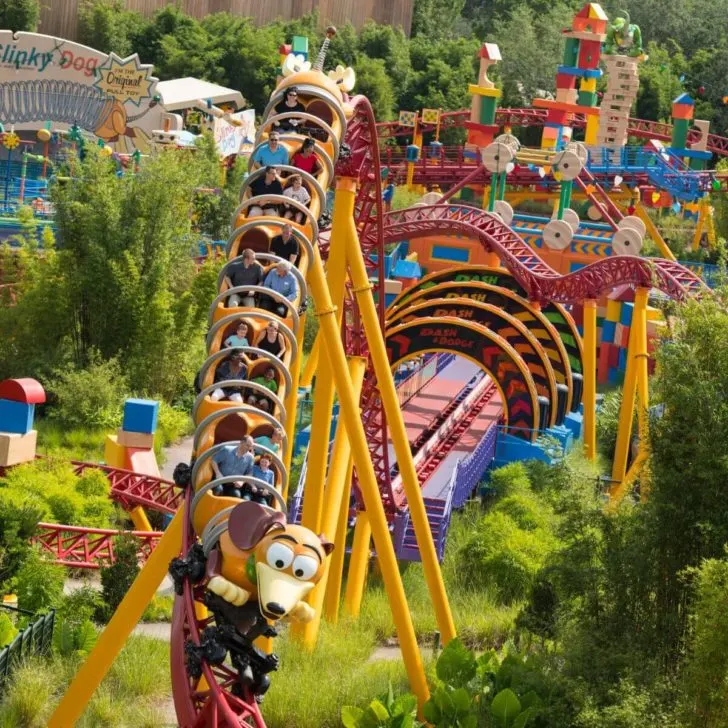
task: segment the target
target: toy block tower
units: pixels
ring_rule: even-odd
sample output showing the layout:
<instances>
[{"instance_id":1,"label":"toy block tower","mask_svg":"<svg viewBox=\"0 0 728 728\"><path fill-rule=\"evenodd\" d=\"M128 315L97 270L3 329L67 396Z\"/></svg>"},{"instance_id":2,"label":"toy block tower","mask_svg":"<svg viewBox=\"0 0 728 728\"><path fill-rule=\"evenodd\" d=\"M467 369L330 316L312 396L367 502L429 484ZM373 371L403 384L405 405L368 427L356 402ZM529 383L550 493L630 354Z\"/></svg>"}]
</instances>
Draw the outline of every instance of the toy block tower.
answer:
<instances>
[{"instance_id":1,"label":"toy block tower","mask_svg":"<svg viewBox=\"0 0 728 728\"><path fill-rule=\"evenodd\" d=\"M596 84L602 73L599 67L602 44L606 37L607 17L598 3L586 3L573 19L571 28L562 32L566 39L562 64L558 68L556 83L556 100L534 99L534 106L548 109L542 140L542 149L558 150L570 141L572 136L571 117L574 113L586 114L587 119L586 144L595 144L598 119Z\"/></svg>"},{"instance_id":2,"label":"toy block tower","mask_svg":"<svg viewBox=\"0 0 728 728\"><path fill-rule=\"evenodd\" d=\"M160 474L154 451L154 435L156 431L159 407L159 402L139 399L127 399L124 405L123 423L116 435L107 435L105 443L105 459L107 464L113 467L125 469L135 472L159 477Z\"/></svg>"},{"instance_id":3,"label":"toy block tower","mask_svg":"<svg viewBox=\"0 0 728 728\"><path fill-rule=\"evenodd\" d=\"M20 379L10 379L0 382L0 468L31 461L36 457L37 432L33 427L35 405L44 403L47 399L42 385L34 379L24 378Z\"/></svg>"},{"instance_id":4,"label":"toy block tower","mask_svg":"<svg viewBox=\"0 0 728 728\"><path fill-rule=\"evenodd\" d=\"M600 146L608 149L619 150L625 146L627 141L630 112L639 90L639 58L621 55L603 56L608 75L607 89L602 100L599 125L596 142Z\"/></svg>"},{"instance_id":5,"label":"toy block tower","mask_svg":"<svg viewBox=\"0 0 728 728\"><path fill-rule=\"evenodd\" d=\"M685 159L693 169L699 170L704 169L707 161L711 159L711 153L707 151L707 143L709 127L709 121L693 120L695 102L686 92L675 98L672 104L672 116L673 126L671 146L671 151L678 156ZM688 146L688 132L693 125L699 130L700 136L696 142Z\"/></svg>"},{"instance_id":6,"label":"toy block tower","mask_svg":"<svg viewBox=\"0 0 728 728\"><path fill-rule=\"evenodd\" d=\"M498 103L501 93L488 77L488 72L491 67L501 60L500 50L496 44L490 43L484 43L479 52L480 66L477 84L469 84L468 90L472 95L470 120L465 123L468 133L466 147L472 149L486 146L491 143L498 130L495 120Z\"/></svg>"}]
</instances>

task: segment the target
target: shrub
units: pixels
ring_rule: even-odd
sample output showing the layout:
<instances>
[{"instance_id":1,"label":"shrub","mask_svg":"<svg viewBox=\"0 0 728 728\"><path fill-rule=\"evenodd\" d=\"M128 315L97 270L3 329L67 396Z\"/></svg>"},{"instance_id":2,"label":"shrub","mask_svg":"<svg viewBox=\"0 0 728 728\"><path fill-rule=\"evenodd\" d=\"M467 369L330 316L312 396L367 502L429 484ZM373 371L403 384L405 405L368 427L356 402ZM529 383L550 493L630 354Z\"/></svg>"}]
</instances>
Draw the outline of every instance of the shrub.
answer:
<instances>
[{"instance_id":1,"label":"shrub","mask_svg":"<svg viewBox=\"0 0 728 728\"><path fill-rule=\"evenodd\" d=\"M82 512L79 520L86 526L97 528L105 528L111 526L115 517L116 509L113 501L106 496L93 496L84 499Z\"/></svg>"},{"instance_id":2,"label":"shrub","mask_svg":"<svg viewBox=\"0 0 728 728\"><path fill-rule=\"evenodd\" d=\"M92 468L84 471L82 477L81 475L75 485L75 490L85 497L95 496L101 496L108 497L110 490L110 483L105 473L100 469Z\"/></svg>"},{"instance_id":3,"label":"shrub","mask_svg":"<svg viewBox=\"0 0 728 728\"><path fill-rule=\"evenodd\" d=\"M49 416L68 427L96 428L114 428L120 424L122 407L128 391L127 381L118 362L114 358L104 362L94 361L85 369L71 369L56 373L53 379L46 386L56 399L56 406L50 408Z\"/></svg>"},{"instance_id":4,"label":"shrub","mask_svg":"<svg viewBox=\"0 0 728 728\"><path fill-rule=\"evenodd\" d=\"M161 450L161 448L175 442L192 430L192 423L190 415L190 409L183 410L171 406L164 401L160 401L157 428L157 434L155 438L155 446Z\"/></svg>"},{"instance_id":5,"label":"shrub","mask_svg":"<svg viewBox=\"0 0 728 728\"><path fill-rule=\"evenodd\" d=\"M65 489L61 486L52 486L45 495L45 499L51 510L51 514L54 522L64 524L77 524L81 522L84 506L84 497L73 489Z\"/></svg>"},{"instance_id":6,"label":"shrub","mask_svg":"<svg viewBox=\"0 0 728 728\"><path fill-rule=\"evenodd\" d=\"M115 564L101 569L101 579L104 604L103 615L104 619L110 619L124 597L139 572L138 555L139 544L135 537L128 535L121 535L114 544Z\"/></svg>"},{"instance_id":7,"label":"shrub","mask_svg":"<svg viewBox=\"0 0 728 728\"><path fill-rule=\"evenodd\" d=\"M35 530L36 524L44 518L47 512L47 506L39 499L27 493L13 491L7 488L0 488L0 588L11 582L31 550L29 541Z\"/></svg>"},{"instance_id":8,"label":"shrub","mask_svg":"<svg viewBox=\"0 0 728 728\"><path fill-rule=\"evenodd\" d=\"M622 398L622 390L618 389L605 394L601 406L598 411L596 425L597 446L600 454L609 462L613 460L616 444L619 421L619 416Z\"/></svg>"},{"instance_id":9,"label":"shrub","mask_svg":"<svg viewBox=\"0 0 728 728\"><path fill-rule=\"evenodd\" d=\"M504 498L511 495L527 492L530 490L530 482L525 465L521 462L514 462L494 470L490 475L490 487L495 490L499 498Z\"/></svg>"},{"instance_id":10,"label":"shrub","mask_svg":"<svg viewBox=\"0 0 728 728\"><path fill-rule=\"evenodd\" d=\"M0 612L0 649L10 644L18 633L18 630L13 623L9 615L5 612Z\"/></svg>"},{"instance_id":11,"label":"shrub","mask_svg":"<svg viewBox=\"0 0 728 728\"><path fill-rule=\"evenodd\" d=\"M503 513L513 520L521 529L528 531L549 527L551 519L549 509L544 503L528 493L509 496L500 500L494 508L494 512Z\"/></svg>"},{"instance_id":12,"label":"shrub","mask_svg":"<svg viewBox=\"0 0 728 728\"><path fill-rule=\"evenodd\" d=\"M521 529L513 519L501 512L492 512L482 519L476 531L460 550L463 574L467 574L468 581L476 588L494 588L500 598L506 603L524 599L528 594L538 571L543 565L548 554L555 546L555 538L543 529L528 531Z\"/></svg>"},{"instance_id":13,"label":"shrub","mask_svg":"<svg viewBox=\"0 0 728 728\"><path fill-rule=\"evenodd\" d=\"M16 590L19 607L34 613L57 606L61 600L65 578L65 569L46 560L35 550L31 550L17 574L17 585Z\"/></svg>"}]
</instances>

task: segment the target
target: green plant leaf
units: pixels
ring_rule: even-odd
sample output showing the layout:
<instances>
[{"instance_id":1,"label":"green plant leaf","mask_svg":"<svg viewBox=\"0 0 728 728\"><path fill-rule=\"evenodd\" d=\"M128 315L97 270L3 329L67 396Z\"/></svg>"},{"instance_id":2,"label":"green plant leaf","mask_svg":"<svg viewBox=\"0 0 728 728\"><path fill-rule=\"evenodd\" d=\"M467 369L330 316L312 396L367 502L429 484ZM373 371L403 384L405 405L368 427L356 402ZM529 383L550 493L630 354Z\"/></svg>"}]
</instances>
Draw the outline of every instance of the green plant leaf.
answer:
<instances>
[{"instance_id":1,"label":"green plant leaf","mask_svg":"<svg viewBox=\"0 0 728 728\"><path fill-rule=\"evenodd\" d=\"M436 671L438 678L444 682L456 688L465 686L475 676L477 667L475 658L472 652L465 647L460 640L456 638L449 642L437 660Z\"/></svg>"},{"instance_id":2,"label":"green plant leaf","mask_svg":"<svg viewBox=\"0 0 728 728\"><path fill-rule=\"evenodd\" d=\"M472 700L470 693L464 688L460 688L452 693L451 697L453 705L458 715L466 715L470 709Z\"/></svg>"},{"instance_id":3,"label":"green plant leaf","mask_svg":"<svg viewBox=\"0 0 728 728\"><path fill-rule=\"evenodd\" d=\"M69 656L74 651L74 637L73 630L67 621L60 619L56 624L53 636L53 644L58 653L63 657Z\"/></svg>"},{"instance_id":4,"label":"green plant leaf","mask_svg":"<svg viewBox=\"0 0 728 728\"><path fill-rule=\"evenodd\" d=\"M537 709L531 707L525 710L518 715L515 719L512 725L512 728L526 728L526 726L531 725L532 721L537 715Z\"/></svg>"},{"instance_id":5,"label":"green plant leaf","mask_svg":"<svg viewBox=\"0 0 728 728\"><path fill-rule=\"evenodd\" d=\"M502 728L506 728L521 712L521 705L515 693L511 690L507 688L498 693L494 698L490 707L491 712Z\"/></svg>"},{"instance_id":6,"label":"green plant leaf","mask_svg":"<svg viewBox=\"0 0 728 728\"><path fill-rule=\"evenodd\" d=\"M478 728L478 716L472 713L459 721L460 728Z\"/></svg>"},{"instance_id":7,"label":"green plant leaf","mask_svg":"<svg viewBox=\"0 0 728 728\"><path fill-rule=\"evenodd\" d=\"M438 724L442 718L442 712L435 702L432 696L423 706L422 713L425 720L434 725Z\"/></svg>"},{"instance_id":8,"label":"green plant leaf","mask_svg":"<svg viewBox=\"0 0 728 728\"><path fill-rule=\"evenodd\" d=\"M391 679L388 684L388 692L387 692L385 705L389 714L393 716L392 709L394 702L394 697Z\"/></svg>"},{"instance_id":9,"label":"green plant leaf","mask_svg":"<svg viewBox=\"0 0 728 728\"><path fill-rule=\"evenodd\" d=\"M382 725L386 725L389 720L390 716L389 712L381 701L374 699L369 705L365 711L361 722L362 728L375 728Z\"/></svg>"},{"instance_id":10,"label":"green plant leaf","mask_svg":"<svg viewBox=\"0 0 728 728\"><path fill-rule=\"evenodd\" d=\"M0 613L0 648L10 644L18 633L17 629L8 615L4 613Z\"/></svg>"},{"instance_id":11,"label":"green plant leaf","mask_svg":"<svg viewBox=\"0 0 728 728\"><path fill-rule=\"evenodd\" d=\"M93 648L97 640L97 632L92 622L87 620L78 627L74 636L74 640L76 651L80 654L84 656L89 654Z\"/></svg>"},{"instance_id":12,"label":"green plant leaf","mask_svg":"<svg viewBox=\"0 0 728 728\"><path fill-rule=\"evenodd\" d=\"M363 710L355 706L343 706L341 710L341 718L344 728L358 728L361 720L364 714Z\"/></svg>"},{"instance_id":13,"label":"green plant leaf","mask_svg":"<svg viewBox=\"0 0 728 728\"><path fill-rule=\"evenodd\" d=\"M417 704L416 696L408 693L397 697L394 701L390 712L392 716L406 715L410 715L416 710Z\"/></svg>"},{"instance_id":14,"label":"green plant leaf","mask_svg":"<svg viewBox=\"0 0 728 728\"><path fill-rule=\"evenodd\" d=\"M439 688L435 693L433 697L434 700L444 717L454 717L455 711L452 699L445 688Z\"/></svg>"},{"instance_id":15,"label":"green plant leaf","mask_svg":"<svg viewBox=\"0 0 728 728\"><path fill-rule=\"evenodd\" d=\"M530 690L524 695L520 699L521 705L523 710L533 707L534 708L539 708L543 707L543 702L539 695L533 690Z\"/></svg>"}]
</instances>

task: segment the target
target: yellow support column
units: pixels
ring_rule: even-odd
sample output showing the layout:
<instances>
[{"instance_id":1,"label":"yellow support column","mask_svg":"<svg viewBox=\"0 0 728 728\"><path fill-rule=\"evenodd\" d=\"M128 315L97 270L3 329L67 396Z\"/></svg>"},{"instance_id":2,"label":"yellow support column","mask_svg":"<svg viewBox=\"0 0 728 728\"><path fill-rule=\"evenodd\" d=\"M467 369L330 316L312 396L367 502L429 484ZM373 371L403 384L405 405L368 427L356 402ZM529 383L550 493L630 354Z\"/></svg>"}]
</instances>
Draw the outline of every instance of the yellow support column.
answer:
<instances>
[{"instance_id":1,"label":"yellow support column","mask_svg":"<svg viewBox=\"0 0 728 728\"><path fill-rule=\"evenodd\" d=\"M634 307L627 359L627 366L625 376L615 452L612 474L613 486L610 492L610 496L618 492L619 486L625 478L631 438L635 396L637 385L637 378L638 362L646 352L646 313L649 290L645 288L638 288L635 293ZM646 370L646 359L644 365Z\"/></svg>"},{"instance_id":2,"label":"yellow support column","mask_svg":"<svg viewBox=\"0 0 728 728\"><path fill-rule=\"evenodd\" d=\"M294 362L290 372L292 381L291 391L287 392L284 404L287 416L285 428L286 436L286 448L283 454L283 462L287 472L290 472L290 466L292 458L295 440L296 417L298 402L298 390L301 367L301 355L303 343L305 326L305 315L301 319L299 330L296 337L299 354ZM290 481L287 481L282 492L283 500L287 500L289 490L291 486Z\"/></svg>"},{"instance_id":3,"label":"yellow support column","mask_svg":"<svg viewBox=\"0 0 728 728\"><path fill-rule=\"evenodd\" d=\"M367 511L361 510L357 514L346 588L344 605L346 613L353 617L358 617L360 610L367 575L370 553L371 528Z\"/></svg>"},{"instance_id":4,"label":"yellow support column","mask_svg":"<svg viewBox=\"0 0 728 728\"><path fill-rule=\"evenodd\" d=\"M319 358L311 424L302 513L302 524L316 533L320 530L324 498L324 486L329 450L329 443L334 397L334 380L331 373L331 365L329 357L324 356ZM346 275L346 249L343 242L353 221L356 185L353 179L341 178L337 184L333 212L330 249L326 273L332 300L337 309L337 321L340 324Z\"/></svg>"},{"instance_id":5,"label":"yellow support column","mask_svg":"<svg viewBox=\"0 0 728 728\"><path fill-rule=\"evenodd\" d=\"M597 303L595 299L586 299L583 304L584 335L583 340L584 374L583 379L584 389L583 393L584 415L583 419L584 435L584 453L586 458L592 461L596 459L596 372L597 317L596 313Z\"/></svg>"},{"instance_id":6,"label":"yellow support column","mask_svg":"<svg viewBox=\"0 0 728 728\"><path fill-rule=\"evenodd\" d=\"M353 471L353 460L350 455L345 480L345 487L341 502L340 511L337 525L335 543L342 544L342 548L337 548L330 558L329 573L324 605L324 617L333 624L337 623L340 605L345 559L345 547L347 538L351 488L351 483Z\"/></svg>"},{"instance_id":7,"label":"yellow support column","mask_svg":"<svg viewBox=\"0 0 728 728\"><path fill-rule=\"evenodd\" d=\"M142 506L136 506L128 513L137 531L146 531L150 532L154 530L151 525L148 519L145 511Z\"/></svg>"},{"instance_id":8,"label":"yellow support column","mask_svg":"<svg viewBox=\"0 0 728 728\"><path fill-rule=\"evenodd\" d=\"M364 262L356 235L353 219L351 225L353 234L347 238L348 262L355 296L359 306L378 386L410 511L427 583L443 643L447 644L456 634L455 628L419 483L386 350L384 339Z\"/></svg>"},{"instance_id":9,"label":"yellow support column","mask_svg":"<svg viewBox=\"0 0 728 728\"><path fill-rule=\"evenodd\" d=\"M93 649L77 673L50 719L48 724L49 728L72 728L81 717L88 703L124 645L165 576L171 560L180 554L184 509L180 509L171 522L104 630L99 636Z\"/></svg>"},{"instance_id":10,"label":"yellow support column","mask_svg":"<svg viewBox=\"0 0 728 728\"><path fill-rule=\"evenodd\" d=\"M587 115L587 122L585 132L585 144L589 146L596 146L599 126L599 115L593 114Z\"/></svg>"},{"instance_id":11,"label":"yellow support column","mask_svg":"<svg viewBox=\"0 0 728 728\"><path fill-rule=\"evenodd\" d=\"M323 265L317 247L309 274L309 282L317 309L325 349L326 359L330 361L332 374L339 397L341 423L346 427L350 440L361 493L369 515L374 541L382 571L383 579L400 643L403 659L413 693L417 696L420 709L429 697L429 690L404 589L377 482L359 410L359 401L354 397L353 386L349 373L339 327L326 282Z\"/></svg>"},{"instance_id":12,"label":"yellow support column","mask_svg":"<svg viewBox=\"0 0 728 728\"><path fill-rule=\"evenodd\" d=\"M320 348L320 337L317 335L302 374L300 380L300 386L305 387L310 387L317 368Z\"/></svg>"},{"instance_id":13,"label":"yellow support column","mask_svg":"<svg viewBox=\"0 0 728 728\"><path fill-rule=\"evenodd\" d=\"M341 503L346 487L351 450L348 434L345 427L339 426L336 433L325 489L326 501L319 530L330 539L334 539L337 531L337 523L341 507ZM299 638L303 637L305 647L311 650L315 647L318 635L323 604L329 576L330 560L328 560L323 576L307 597L307 601L315 612L314 619L306 624L292 624L291 633ZM359 357L349 360L349 371L354 388L353 395L357 402L360 398L366 367L366 359ZM335 550L345 551L345 542L335 542Z\"/></svg>"}]
</instances>

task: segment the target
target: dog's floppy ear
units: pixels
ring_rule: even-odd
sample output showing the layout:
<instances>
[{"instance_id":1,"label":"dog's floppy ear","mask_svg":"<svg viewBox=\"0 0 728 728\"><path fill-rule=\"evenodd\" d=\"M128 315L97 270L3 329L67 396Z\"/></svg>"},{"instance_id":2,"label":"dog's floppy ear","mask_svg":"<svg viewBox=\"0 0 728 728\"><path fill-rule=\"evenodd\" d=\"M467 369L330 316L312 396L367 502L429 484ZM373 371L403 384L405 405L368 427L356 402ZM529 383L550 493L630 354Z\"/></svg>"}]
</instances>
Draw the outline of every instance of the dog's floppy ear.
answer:
<instances>
[{"instance_id":1,"label":"dog's floppy ear","mask_svg":"<svg viewBox=\"0 0 728 728\"><path fill-rule=\"evenodd\" d=\"M232 542L236 547L244 551L248 551L254 548L270 529L285 529L286 517L282 512L274 511L257 503L246 501L236 505L230 515L228 523L228 532Z\"/></svg>"},{"instance_id":2,"label":"dog's floppy ear","mask_svg":"<svg viewBox=\"0 0 728 728\"><path fill-rule=\"evenodd\" d=\"M322 548L327 556L331 554L334 549L334 544L328 540L323 533L318 536L321 543Z\"/></svg>"}]
</instances>

